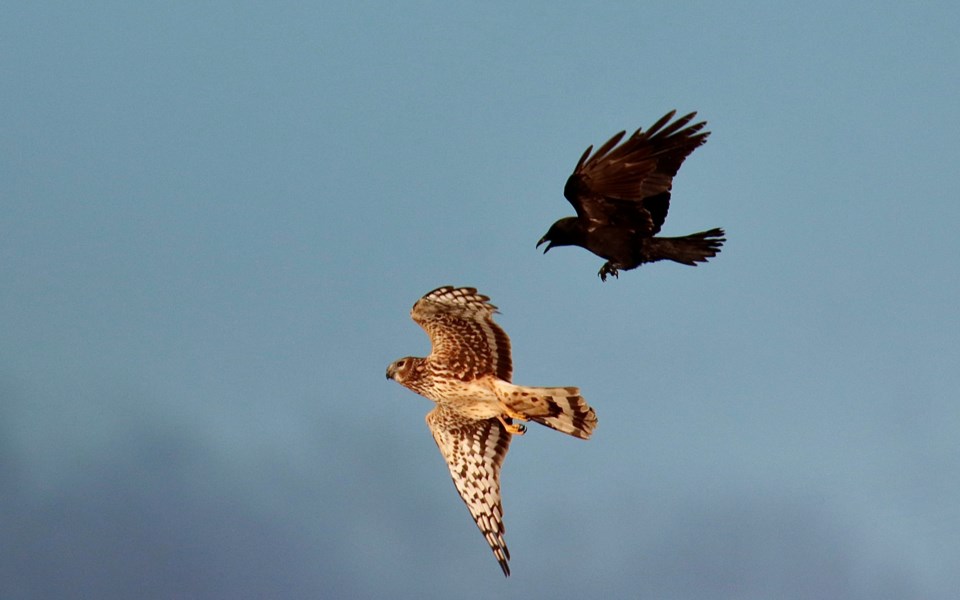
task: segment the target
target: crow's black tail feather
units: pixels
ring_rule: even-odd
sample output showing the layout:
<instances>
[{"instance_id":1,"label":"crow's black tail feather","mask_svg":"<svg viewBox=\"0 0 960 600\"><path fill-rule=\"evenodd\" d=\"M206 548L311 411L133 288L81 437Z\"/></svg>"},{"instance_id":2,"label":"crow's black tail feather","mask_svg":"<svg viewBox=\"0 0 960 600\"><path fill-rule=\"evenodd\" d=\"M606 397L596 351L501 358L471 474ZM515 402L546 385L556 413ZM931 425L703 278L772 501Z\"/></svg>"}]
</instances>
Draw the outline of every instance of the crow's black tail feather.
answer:
<instances>
[{"instance_id":1,"label":"crow's black tail feather","mask_svg":"<svg viewBox=\"0 0 960 600\"><path fill-rule=\"evenodd\" d=\"M681 237L655 237L644 240L643 255L643 262L652 262L662 260L670 260L695 267L697 263L706 262L720 252L721 247L725 241L723 229L715 228L710 230L696 233Z\"/></svg>"}]
</instances>

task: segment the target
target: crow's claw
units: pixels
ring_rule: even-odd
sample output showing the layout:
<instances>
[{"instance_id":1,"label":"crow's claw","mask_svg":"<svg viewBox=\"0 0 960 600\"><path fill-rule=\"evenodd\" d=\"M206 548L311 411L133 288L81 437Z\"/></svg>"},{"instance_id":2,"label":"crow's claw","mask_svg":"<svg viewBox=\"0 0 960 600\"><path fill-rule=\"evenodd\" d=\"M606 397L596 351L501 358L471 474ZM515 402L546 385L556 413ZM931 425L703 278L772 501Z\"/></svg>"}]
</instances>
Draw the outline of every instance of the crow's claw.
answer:
<instances>
[{"instance_id":1,"label":"crow's claw","mask_svg":"<svg viewBox=\"0 0 960 600\"><path fill-rule=\"evenodd\" d=\"M606 262L601 268L598 273L599 276L604 283L607 279L607 275L611 275L616 278L620 277L619 276L619 272L617 268L613 266L610 262Z\"/></svg>"}]
</instances>

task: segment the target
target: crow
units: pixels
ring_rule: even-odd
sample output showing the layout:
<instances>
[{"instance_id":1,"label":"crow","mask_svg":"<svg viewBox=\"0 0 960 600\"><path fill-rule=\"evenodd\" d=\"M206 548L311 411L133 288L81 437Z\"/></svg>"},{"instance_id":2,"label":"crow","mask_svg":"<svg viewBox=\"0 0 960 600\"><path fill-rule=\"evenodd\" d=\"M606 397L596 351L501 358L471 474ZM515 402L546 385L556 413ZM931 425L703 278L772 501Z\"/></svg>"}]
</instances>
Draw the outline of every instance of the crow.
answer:
<instances>
[{"instance_id":1,"label":"crow","mask_svg":"<svg viewBox=\"0 0 960 600\"><path fill-rule=\"evenodd\" d=\"M547 243L544 253L557 246L580 246L607 260L598 273L603 282L608 275L619 276L619 271L634 269L642 264L666 259L693 266L717 254L725 240L723 229L716 228L682 237L653 237L659 232L668 212L673 178L688 155L705 142L710 132L702 132L704 121L687 126L695 116L695 111L670 123L676 110L665 115L645 131L640 129L618 146L626 131L620 131L590 156L593 146L588 147L565 184L564 195L576 210L577 216L563 218L555 222L536 245Z\"/></svg>"}]
</instances>

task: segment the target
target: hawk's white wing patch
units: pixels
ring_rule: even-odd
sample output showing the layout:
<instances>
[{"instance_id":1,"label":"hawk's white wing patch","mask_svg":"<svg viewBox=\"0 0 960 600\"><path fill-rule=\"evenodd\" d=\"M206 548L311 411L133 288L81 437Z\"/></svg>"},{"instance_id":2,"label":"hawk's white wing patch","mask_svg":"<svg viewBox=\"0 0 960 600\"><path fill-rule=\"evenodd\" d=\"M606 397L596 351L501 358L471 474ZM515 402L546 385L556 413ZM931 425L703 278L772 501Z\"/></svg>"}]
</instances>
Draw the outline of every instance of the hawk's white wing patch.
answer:
<instances>
[{"instance_id":1,"label":"hawk's white wing patch","mask_svg":"<svg viewBox=\"0 0 960 600\"><path fill-rule=\"evenodd\" d=\"M423 327L431 338L432 348L429 360L448 369L451 375L463 381L468 381L487 375L493 375L504 381L512 381L512 365L509 338L500 326L493 321L493 316L497 311L497 307L491 304L488 297L478 293L475 288L456 288L444 286L427 294L415 303L411 311L411 318Z\"/></svg>"},{"instance_id":2,"label":"hawk's white wing patch","mask_svg":"<svg viewBox=\"0 0 960 600\"><path fill-rule=\"evenodd\" d=\"M500 468L508 449L511 436L497 419L481 420L470 420L439 405L426 415L426 421L447 464L455 486L492 550L505 575L509 575L509 553L504 538L503 514L499 478Z\"/></svg>"}]
</instances>

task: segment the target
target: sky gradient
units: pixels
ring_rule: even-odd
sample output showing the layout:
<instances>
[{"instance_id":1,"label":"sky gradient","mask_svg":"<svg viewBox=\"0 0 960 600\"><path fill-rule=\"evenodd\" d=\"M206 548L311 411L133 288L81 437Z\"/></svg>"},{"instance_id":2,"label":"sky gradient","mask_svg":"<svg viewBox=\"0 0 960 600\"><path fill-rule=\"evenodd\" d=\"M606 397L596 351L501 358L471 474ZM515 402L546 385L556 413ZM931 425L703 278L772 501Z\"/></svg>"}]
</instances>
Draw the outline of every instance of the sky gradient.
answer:
<instances>
[{"instance_id":1,"label":"sky gradient","mask_svg":"<svg viewBox=\"0 0 960 600\"><path fill-rule=\"evenodd\" d=\"M635 597L663 599L948 599L960 588L960 294L959 43L960 9L956 3L632 3L475 6L457 3L44 2L0 8L0 319L0 598L491 598ZM459 498L423 419L431 404L383 377L391 360L429 352L428 338L407 315L419 296L444 284L475 286L502 309L498 321L512 338L516 383L579 386L600 419L594 438L585 443L535 425L512 444L501 479L513 575L506 581ZM559 248L544 256L533 247L554 220L573 213L561 190L582 151L620 130L649 125L670 109L699 112L713 135L680 169L664 235L725 227L729 242L707 265L650 264L602 285L595 274L603 261L581 249Z\"/></svg>"}]
</instances>

